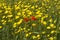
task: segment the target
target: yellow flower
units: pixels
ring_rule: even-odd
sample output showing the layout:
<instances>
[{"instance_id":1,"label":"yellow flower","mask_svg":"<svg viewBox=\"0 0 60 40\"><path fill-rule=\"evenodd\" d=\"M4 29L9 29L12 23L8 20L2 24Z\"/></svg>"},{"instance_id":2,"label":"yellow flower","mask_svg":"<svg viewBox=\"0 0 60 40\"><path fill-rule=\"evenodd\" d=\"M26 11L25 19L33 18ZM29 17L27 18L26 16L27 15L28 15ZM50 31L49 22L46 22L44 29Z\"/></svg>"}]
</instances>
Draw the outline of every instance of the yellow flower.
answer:
<instances>
[{"instance_id":1,"label":"yellow flower","mask_svg":"<svg viewBox=\"0 0 60 40\"><path fill-rule=\"evenodd\" d=\"M37 8L38 8L38 5L34 6Z\"/></svg>"},{"instance_id":2,"label":"yellow flower","mask_svg":"<svg viewBox=\"0 0 60 40\"><path fill-rule=\"evenodd\" d=\"M6 14L10 11L8 11L6 9L5 14Z\"/></svg>"},{"instance_id":3,"label":"yellow flower","mask_svg":"<svg viewBox=\"0 0 60 40\"><path fill-rule=\"evenodd\" d=\"M30 7L33 9L36 7L34 6Z\"/></svg>"},{"instance_id":4,"label":"yellow flower","mask_svg":"<svg viewBox=\"0 0 60 40\"><path fill-rule=\"evenodd\" d=\"M36 12L36 14L40 14L40 10Z\"/></svg>"},{"instance_id":5,"label":"yellow flower","mask_svg":"<svg viewBox=\"0 0 60 40\"><path fill-rule=\"evenodd\" d=\"M47 29L51 29L50 25L49 27L48 25Z\"/></svg>"},{"instance_id":6,"label":"yellow flower","mask_svg":"<svg viewBox=\"0 0 60 40\"><path fill-rule=\"evenodd\" d=\"M24 36L28 37L30 35L28 33Z\"/></svg>"},{"instance_id":7,"label":"yellow flower","mask_svg":"<svg viewBox=\"0 0 60 40\"><path fill-rule=\"evenodd\" d=\"M22 29L17 29L19 30L15 32L15 34L19 33L21 30Z\"/></svg>"},{"instance_id":8,"label":"yellow flower","mask_svg":"<svg viewBox=\"0 0 60 40\"><path fill-rule=\"evenodd\" d=\"M2 7L1 3L0 2L0 7Z\"/></svg>"},{"instance_id":9,"label":"yellow flower","mask_svg":"<svg viewBox=\"0 0 60 40\"><path fill-rule=\"evenodd\" d=\"M26 5L23 7L29 8L31 6Z\"/></svg>"},{"instance_id":10,"label":"yellow flower","mask_svg":"<svg viewBox=\"0 0 60 40\"><path fill-rule=\"evenodd\" d=\"M23 28L23 30L26 30L26 28Z\"/></svg>"},{"instance_id":11,"label":"yellow flower","mask_svg":"<svg viewBox=\"0 0 60 40\"><path fill-rule=\"evenodd\" d=\"M53 1L57 1L59 0L55 0Z\"/></svg>"},{"instance_id":12,"label":"yellow flower","mask_svg":"<svg viewBox=\"0 0 60 40\"><path fill-rule=\"evenodd\" d=\"M45 18L49 17L48 16L48 14L45 14Z\"/></svg>"},{"instance_id":13,"label":"yellow flower","mask_svg":"<svg viewBox=\"0 0 60 40\"><path fill-rule=\"evenodd\" d=\"M15 10L17 10L21 8L19 6L15 6Z\"/></svg>"},{"instance_id":14,"label":"yellow flower","mask_svg":"<svg viewBox=\"0 0 60 40\"><path fill-rule=\"evenodd\" d=\"M29 12L28 15L32 15L32 12Z\"/></svg>"},{"instance_id":15,"label":"yellow flower","mask_svg":"<svg viewBox=\"0 0 60 40\"><path fill-rule=\"evenodd\" d=\"M55 30L52 30L51 33L52 34L56 32Z\"/></svg>"},{"instance_id":16,"label":"yellow flower","mask_svg":"<svg viewBox=\"0 0 60 40\"><path fill-rule=\"evenodd\" d=\"M30 29L27 29L27 31L30 31Z\"/></svg>"},{"instance_id":17,"label":"yellow flower","mask_svg":"<svg viewBox=\"0 0 60 40\"><path fill-rule=\"evenodd\" d=\"M43 24L46 25L48 23L45 21L43 21Z\"/></svg>"},{"instance_id":18,"label":"yellow flower","mask_svg":"<svg viewBox=\"0 0 60 40\"><path fill-rule=\"evenodd\" d=\"M47 32L43 31L42 34L45 34Z\"/></svg>"},{"instance_id":19,"label":"yellow flower","mask_svg":"<svg viewBox=\"0 0 60 40\"><path fill-rule=\"evenodd\" d=\"M27 15L27 17L30 17L30 15Z\"/></svg>"},{"instance_id":20,"label":"yellow flower","mask_svg":"<svg viewBox=\"0 0 60 40\"><path fill-rule=\"evenodd\" d=\"M5 4L7 3L2 3L3 6L7 5Z\"/></svg>"},{"instance_id":21,"label":"yellow flower","mask_svg":"<svg viewBox=\"0 0 60 40\"><path fill-rule=\"evenodd\" d=\"M15 19L17 19L21 16L15 16Z\"/></svg>"},{"instance_id":22,"label":"yellow flower","mask_svg":"<svg viewBox=\"0 0 60 40\"><path fill-rule=\"evenodd\" d=\"M26 15L24 11L22 13L23 18L24 17L26 17Z\"/></svg>"},{"instance_id":23,"label":"yellow flower","mask_svg":"<svg viewBox=\"0 0 60 40\"><path fill-rule=\"evenodd\" d=\"M44 2L42 2L42 6L45 6Z\"/></svg>"},{"instance_id":24,"label":"yellow flower","mask_svg":"<svg viewBox=\"0 0 60 40\"><path fill-rule=\"evenodd\" d=\"M12 19L9 19L8 22L12 22Z\"/></svg>"},{"instance_id":25,"label":"yellow flower","mask_svg":"<svg viewBox=\"0 0 60 40\"><path fill-rule=\"evenodd\" d=\"M41 20L44 20L45 17L42 17Z\"/></svg>"},{"instance_id":26,"label":"yellow flower","mask_svg":"<svg viewBox=\"0 0 60 40\"><path fill-rule=\"evenodd\" d=\"M37 39L40 40L40 38Z\"/></svg>"},{"instance_id":27,"label":"yellow flower","mask_svg":"<svg viewBox=\"0 0 60 40\"><path fill-rule=\"evenodd\" d=\"M4 6L5 10L7 7L8 6Z\"/></svg>"},{"instance_id":28,"label":"yellow flower","mask_svg":"<svg viewBox=\"0 0 60 40\"><path fill-rule=\"evenodd\" d=\"M55 24L50 24L51 27L55 26L53 25Z\"/></svg>"},{"instance_id":29,"label":"yellow flower","mask_svg":"<svg viewBox=\"0 0 60 40\"><path fill-rule=\"evenodd\" d=\"M22 14L19 12L16 14L20 16Z\"/></svg>"},{"instance_id":30,"label":"yellow flower","mask_svg":"<svg viewBox=\"0 0 60 40\"><path fill-rule=\"evenodd\" d=\"M41 17L42 15L43 14L39 12L41 11L37 11L36 14L37 14L36 17Z\"/></svg>"},{"instance_id":31,"label":"yellow flower","mask_svg":"<svg viewBox=\"0 0 60 40\"><path fill-rule=\"evenodd\" d=\"M50 27L55 28L57 27L53 24L50 24Z\"/></svg>"},{"instance_id":32,"label":"yellow flower","mask_svg":"<svg viewBox=\"0 0 60 40\"><path fill-rule=\"evenodd\" d=\"M16 34L20 32L22 30L17 30L19 31L15 32Z\"/></svg>"},{"instance_id":33,"label":"yellow flower","mask_svg":"<svg viewBox=\"0 0 60 40\"><path fill-rule=\"evenodd\" d=\"M5 18L5 16L1 17L4 18Z\"/></svg>"},{"instance_id":34,"label":"yellow flower","mask_svg":"<svg viewBox=\"0 0 60 40\"><path fill-rule=\"evenodd\" d=\"M7 15L7 17L12 17L14 15Z\"/></svg>"},{"instance_id":35,"label":"yellow flower","mask_svg":"<svg viewBox=\"0 0 60 40\"><path fill-rule=\"evenodd\" d=\"M25 11L29 8L25 8L25 9L22 10Z\"/></svg>"},{"instance_id":36,"label":"yellow flower","mask_svg":"<svg viewBox=\"0 0 60 40\"><path fill-rule=\"evenodd\" d=\"M53 21L52 18L48 21L51 22Z\"/></svg>"},{"instance_id":37,"label":"yellow flower","mask_svg":"<svg viewBox=\"0 0 60 40\"><path fill-rule=\"evenodd\" d=\"M6 23L6 21L5 21L1 24L5 25Z\"/></svg>"},{"instance_id":38,"label":"yellow flower","mask_svg":"<svg viewBox=\"0 0 60 40\"><path fill-rule=\"evenodd\" d=\"M37 38L37 37L33 35L32 37L33 39Z\"/></svg>"},{"instance_id":39,"label":"yellow flower","mask_svg":"<svg viewBox=\"0 0 60 40\"><path fill-rule=\"evenodd\" d=\"M21 19L16 23L19 25L22 23L23 19Z\"/></svg>"},{"instance_id":40,"label":"yellow flower","mask_svg":"<svg viewBox=\"0 0 60 40\"><path fill-rule=\"evenodd\" d=\"M42 16L41 21L42 24L44 19L44 18Z\"/></svg>"},{"instance_id":41,"label":"yellow flower","mask_svg":"<svg viewBox=\"0 0 60 40\"><path fill-rule=\"evenodd\" d=\"M54 38L52 37L50 37L49 40L54 40Z\"/></svg>"},{"instance_id":42,"label":"yellow flower","mask_svg":"<svg viewBox=\"0 0 60 40\"><path fill-rule=\"evenodd\" d=\"M22 2L20 1L17 3L20 4Z\"/></svg>"},{"instance_id":43,"label":"yellow flower","mask_svg":"<svg viewBox=\"0 0 60 40\"><path fill-rule=\"evenodd\" d=\"M60 31L60 26L59 29Z\"/></svg>"},{"instance_id":44,"label":"yellow flower","mask_svg":"<svg viewBox=\"0 0 60 40\"><path fill-rule=\"evenodd\" d=\"M40 35L38 33L37 37L40 38Z\"/></svg>"},{"instance_id":45,"label":"yellow flower","mask_svg":"<svg viewBox=\"0 0 60 40\"><path fill-rule=\"evenodd\" d=\"M4 22L6 20L1 20L1 22Z\"/></svg>"},{"instance_id":46,"label":"yellow flower","mask_svg":"<svg viewBox=\"0 0 60 40\"><path fill-rule=\"evenodd\" d=\"M40 39L40 35L38 33L37 38Z\"/></svg>"},{"instance_id":47,"label":"yellow flower","mask_svg":"<svg viewBox=\"0 0 60 40\"><path fill-rule=\"evenodd\" d=\"M24 28L19 29L22 31L23 29Z\"/></svg>"},{"instance_id":48,"label":"yellow flower","mask_svg":"<svg viewBox=\"0 0 60 40\"><path fill-rule=\"evenodd\" d=\"M39 0L32 0L34 1L30 0L33 2L37 2Z\"/></svg>"},{"instance_id":49,"label":"yellow flower","mask_svg":"<svg viewBox=\"0 0 60 40\"><path fill-rule=\"evenodd\" d=\"M58 13L60 14L60 10Z\"/></svg>"},{"instance_id":50,"label":"yellow flower","mask_svg":"<svg viewBox=\"0 0 60 40\"><path fill-rule=\"evenodd\" d=\"M41 17L41 15L37 15L35 16L36 18Z\"/></svg>"},{"instance_id":51,"label":"yellow flower","mask_svg":"<svg viewBox=\"0 0 60 40\"><path fill-rule=\"evenodd\" d=\"M56 37L53 38L56 39Z\"/></svg>"},{"instance_id":52,"label":"yellow flower","mask_svg":"<svg viewBox=\"0 0 60 40\"><path fill-rule=\"evenodd\" d=\"M11 7L9 6L8 6L4 9L10 11L11 11Z\"/></svg>"},{"instance_id":53,"label":"yellow flower","mask_svg":"<svg viewBox=\"0 0 60 40\"><path fill-rule=\"evenodd\" d=\"M49 2L51 0L42 0L45 2Z\"/></svg>"},{"instance_id":54,"label":"yellow flower","mask_svg":"<svg viewBox=\"0 0 60 40\"><path fill-rule=\"evenodd\" d=\"M0 26L0 30L2 27L3 26Z\"/></svg>"},{"instance_id":55,"label":"yellow flower","mask_svg":"<svg viewBox=\"0 0 60 40\"><path fill-rule=\"evenodd\" d=\"M2 13L2 10L0 10L0 13Z\"/></svg>"},{"instance_id":56,"label":"yellow flower","mask_svg":"<svg viewBox=\"0 0 60 40\"><path fill-rule=\"evenodd\" d=\"M16 27L17 23L14 23L13 26L13 28L16 28L17 26Z\"/></svg>"},{"instance_id":57,"label":"yellow flower","mask_svg":"<svg viewBox=\"0 0 60 40\"><path fill-rule=\"evenodd\" d=\"M54 20L54 23L58 22L56 21L58 20Z\"/></svg>"},{"instance_id":58,"label":"yellow flower","mask_svg":"<svg viewBox=\"0 0 60 40\"><path fill-rule=\"evenodd\" d=\"M32 26L36 26L35 22L34 24L33 22Z\"/></svg>"},{"instance_id":59,"label":"yellow flower","mask_svg":"<svg viewBox=\"0 0 60 40\"><path fill-rule=\"evenodd\" d=\"M29 32L29 34L32 34L32 32Z\"/></svg>"},{"instance_id":60,"label":"yellow flower","mask_svg":"<svg viewBox=\"0 0 60 40\"><path fill-rule=\"evenodd\" d=\"M51 35L49 34L46 36L49 37Z\"/></svg>"}]
</instances>

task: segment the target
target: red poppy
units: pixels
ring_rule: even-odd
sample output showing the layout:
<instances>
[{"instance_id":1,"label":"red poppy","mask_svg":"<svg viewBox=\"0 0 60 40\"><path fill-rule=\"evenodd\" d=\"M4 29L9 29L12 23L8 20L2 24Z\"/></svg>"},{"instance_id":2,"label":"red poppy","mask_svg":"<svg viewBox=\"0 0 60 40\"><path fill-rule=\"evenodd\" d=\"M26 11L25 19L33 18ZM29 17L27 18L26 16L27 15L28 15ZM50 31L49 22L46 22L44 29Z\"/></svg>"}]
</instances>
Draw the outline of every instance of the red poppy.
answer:
<instances>
[{"instance_id":1,"label":"red poppy","mask_svg":"<svg viewBox=\"0 0 60 40\"><path fill-rule=\"evenodd\" d=\"M24 21L27 22L30 20L28 18L24 18Z\"/></svg>"},{"instance_id":2,"label":"red poppy","mask_svg":"<svg viewBox=\"0 0 60 40\"><path fill-rule=\"evenodd\" d=\"M32 15L31 20L35 21L36 19L34 15L33 17Z\"/></svg>"}]
</instances>

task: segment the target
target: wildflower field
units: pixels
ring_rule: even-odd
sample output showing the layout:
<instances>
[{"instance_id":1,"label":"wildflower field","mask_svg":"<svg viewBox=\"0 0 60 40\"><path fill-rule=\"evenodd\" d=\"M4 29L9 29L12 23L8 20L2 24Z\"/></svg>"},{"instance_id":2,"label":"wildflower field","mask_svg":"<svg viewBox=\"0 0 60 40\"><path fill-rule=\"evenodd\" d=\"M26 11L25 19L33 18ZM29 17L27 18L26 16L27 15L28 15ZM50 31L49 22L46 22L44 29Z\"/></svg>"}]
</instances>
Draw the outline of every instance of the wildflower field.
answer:
<instances>
[{"instance_id":1,"label":"wildflower field","mask_svg":"<svg viewBox=\"0 0 60 40\"><path fill-rule=\"evenodd\" d=\"M60 0L0 0L0 40L60 40Z\"/></svg>"}]
</instances>

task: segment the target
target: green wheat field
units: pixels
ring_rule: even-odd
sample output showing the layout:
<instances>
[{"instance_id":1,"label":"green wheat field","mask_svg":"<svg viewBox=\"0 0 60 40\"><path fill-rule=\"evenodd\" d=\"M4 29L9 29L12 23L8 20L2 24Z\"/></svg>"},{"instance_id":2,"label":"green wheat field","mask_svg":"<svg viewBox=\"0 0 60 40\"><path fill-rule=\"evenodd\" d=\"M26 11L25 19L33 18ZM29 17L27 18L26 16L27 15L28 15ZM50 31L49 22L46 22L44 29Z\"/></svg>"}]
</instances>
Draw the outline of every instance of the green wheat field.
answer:
<instances>
[{"instance_id":1,"label":"green wheat field","mask_svg":"<svg viewBox=\"0 0 60 40\"><path fill-rule=\"evenodd\" d=\"M0 40L60 40L60 0L0 0Z\"/></svg>"}]
</instances>

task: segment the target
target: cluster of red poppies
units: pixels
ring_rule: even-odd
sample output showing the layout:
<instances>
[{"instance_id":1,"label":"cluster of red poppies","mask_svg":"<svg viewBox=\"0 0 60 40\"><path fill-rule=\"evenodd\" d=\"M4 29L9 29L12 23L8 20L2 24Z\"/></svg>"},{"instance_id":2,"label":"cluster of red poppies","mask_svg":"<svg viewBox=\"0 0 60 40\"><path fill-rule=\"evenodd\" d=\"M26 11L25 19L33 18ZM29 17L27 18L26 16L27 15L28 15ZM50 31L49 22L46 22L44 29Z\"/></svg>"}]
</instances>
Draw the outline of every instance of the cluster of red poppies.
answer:
<instances>
[{"instance_id":1,"label":"cluster of red poppies","mask_svg":"<svg viewBox=\"0 0 60 40\"><path fill-rule=\"evenodd\" d=\"M24 18L24 21L27 22L30 20L36 21L34 20L38 19L34 16L31 16L31 18Z\"/></svg>"}]
</instances>

